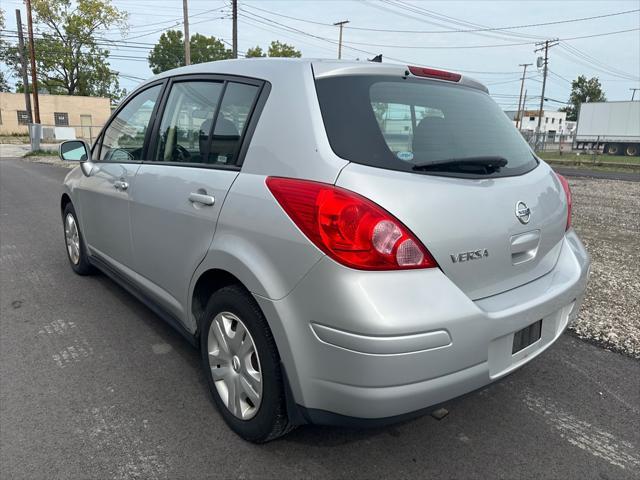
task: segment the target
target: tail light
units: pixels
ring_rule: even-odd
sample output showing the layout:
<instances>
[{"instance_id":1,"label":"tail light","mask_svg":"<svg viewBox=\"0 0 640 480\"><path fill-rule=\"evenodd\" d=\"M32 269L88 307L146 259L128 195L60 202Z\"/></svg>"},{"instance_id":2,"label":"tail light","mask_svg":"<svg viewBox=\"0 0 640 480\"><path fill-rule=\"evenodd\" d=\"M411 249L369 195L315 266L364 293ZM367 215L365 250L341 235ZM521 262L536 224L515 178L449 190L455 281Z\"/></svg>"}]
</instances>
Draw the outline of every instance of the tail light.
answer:
<instances>
[{"instance_id":1,"label":"tail light","mask_svg":"<svg viewBox=\"0 0 640 480\"><path fill-rule=\"evenodd\" d=\"M267 177L266 185L287 214L303 233L320 249L339 263L356 269L369 270L398 270L436 267L437 263L423 245L404 225L375 203L353 192L332 185L310 181L275 177Z\"/></svg>"},{"instance_id":2,"label":"tail light","mask_svg":"<svg viewBox=\"0 0 640 480\"><path fill-rule=\"evenodd\" d=\"M408 66L409 72L416 76L434 78L455 82L460 81L462 75L455 73L441 70L415 66Z\"/></svg>"},{"instance_id":3,"label":"tail light","mask_svg":"<svg viewBox=\"0 0 640 480\"><path fill-rule=\"evenodd\" d=\"M571 228L572 206L572 197L570 189L568 182L565 177L559 174L556 174L564 190L567 202L567 206L568 210L567 215L566 230L569 230Z\"/></svg>"}]
</instances>

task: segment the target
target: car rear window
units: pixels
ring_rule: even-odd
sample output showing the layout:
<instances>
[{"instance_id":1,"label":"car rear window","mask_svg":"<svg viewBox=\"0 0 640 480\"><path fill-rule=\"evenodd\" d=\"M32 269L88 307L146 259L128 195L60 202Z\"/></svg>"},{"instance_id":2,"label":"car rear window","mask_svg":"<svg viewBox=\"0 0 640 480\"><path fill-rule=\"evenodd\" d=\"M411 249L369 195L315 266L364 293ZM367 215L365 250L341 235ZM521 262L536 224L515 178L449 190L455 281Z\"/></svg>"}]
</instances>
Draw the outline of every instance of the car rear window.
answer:
<instances>
[{"instance_id":1,"label":"car rear window","mask_svg":"<svg viewBox=\"0 0 640 480\"><path fill-rule=\"evenodd\" d=\"M414 171L417 164L483 157L501 157L508 161L500 170L481 175L490 177L520 175L534 168L538 163L529 146L495 102L485 92L461 85L423 79L383 76L358 75L329 77L316 80L316 86L324 124L333 151L340 157L353 162L382 168L405 171ZM447 175L470 176L465 173L447 171ZM416 173L442 174L441 172L417 171Z\"/></svg>"}]
</instances>

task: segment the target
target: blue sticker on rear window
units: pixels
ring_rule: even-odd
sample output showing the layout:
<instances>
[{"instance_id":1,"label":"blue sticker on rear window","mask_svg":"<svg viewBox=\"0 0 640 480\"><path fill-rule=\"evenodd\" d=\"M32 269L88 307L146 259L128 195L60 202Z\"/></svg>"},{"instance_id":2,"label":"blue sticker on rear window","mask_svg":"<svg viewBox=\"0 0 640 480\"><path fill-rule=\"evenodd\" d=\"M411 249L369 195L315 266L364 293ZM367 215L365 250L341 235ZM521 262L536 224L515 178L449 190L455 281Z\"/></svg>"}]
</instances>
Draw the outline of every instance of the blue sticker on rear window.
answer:
<instances>
[{"instance_id":1,"label":"blue sticker on rear window","mask_svg":"<svg viewBox=\"0 0 640 480\"><path fill-rule=\"evenodd\" d=\"M400 160L407 161L412 161L414 157L413 153L408 151L400 151L402 152L397 152L396 155Z\"/></svg>"}]
</instances>

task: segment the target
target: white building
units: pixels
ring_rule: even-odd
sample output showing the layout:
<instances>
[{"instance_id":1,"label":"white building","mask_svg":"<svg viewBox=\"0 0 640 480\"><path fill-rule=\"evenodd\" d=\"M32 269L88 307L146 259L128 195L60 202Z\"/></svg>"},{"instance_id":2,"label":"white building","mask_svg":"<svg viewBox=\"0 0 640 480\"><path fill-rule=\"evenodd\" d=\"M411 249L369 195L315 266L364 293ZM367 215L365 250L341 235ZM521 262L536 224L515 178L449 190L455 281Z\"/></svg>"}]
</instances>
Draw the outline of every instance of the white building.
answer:
<instances>
[{"instance_id":1,"label":"white building","mask_svg":"<svg viewBox=\"0 0 640 480\"><path fill-rule=\"evenodd\" d=\"M566 119L566 112L552 111L543 110L540 131L547 134L547 141L553 141L555 137L561 135L565 136L573 134L575 129L575 122L568 122ZM533 134L537 130L539 110L527 110L523 112L521 125L518 128L524 133L528 133ZM505 114L516 124L517 111L505 111Z\"/></svg>"}]
</instances>

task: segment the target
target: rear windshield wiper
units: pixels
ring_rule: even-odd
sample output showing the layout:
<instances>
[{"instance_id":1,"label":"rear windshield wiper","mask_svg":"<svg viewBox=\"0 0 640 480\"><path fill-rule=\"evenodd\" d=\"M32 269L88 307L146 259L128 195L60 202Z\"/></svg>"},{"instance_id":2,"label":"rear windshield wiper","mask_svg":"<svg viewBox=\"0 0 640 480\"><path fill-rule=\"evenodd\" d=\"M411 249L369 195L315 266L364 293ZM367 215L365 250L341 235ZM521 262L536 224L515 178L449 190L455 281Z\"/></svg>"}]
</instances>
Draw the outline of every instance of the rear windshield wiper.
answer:
<instances>
[{"instance_id":1,"label":"rear windshield wiper","mask_svg":"<svg viewBox=\"0 0 640 480\"><path fill-rule=\"evenodd\" d=\"M490 174L499 171L502 167L506 166L508 162L505 158L498 156L479 156L477 157L472 157L456 158L419 163L412 166L413 170L426 171L455 171L473 173L481 173Z\"/></svg>"}]
</instances>

